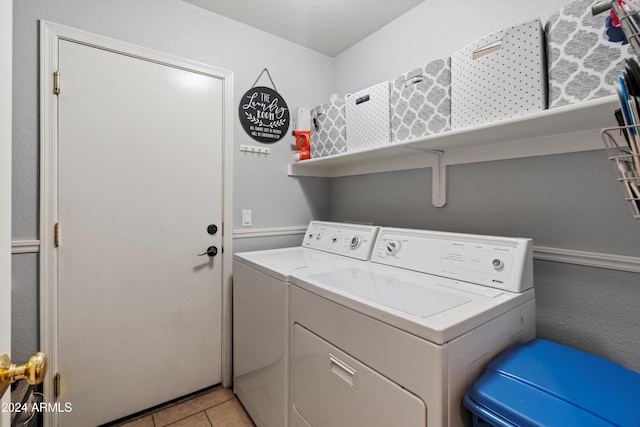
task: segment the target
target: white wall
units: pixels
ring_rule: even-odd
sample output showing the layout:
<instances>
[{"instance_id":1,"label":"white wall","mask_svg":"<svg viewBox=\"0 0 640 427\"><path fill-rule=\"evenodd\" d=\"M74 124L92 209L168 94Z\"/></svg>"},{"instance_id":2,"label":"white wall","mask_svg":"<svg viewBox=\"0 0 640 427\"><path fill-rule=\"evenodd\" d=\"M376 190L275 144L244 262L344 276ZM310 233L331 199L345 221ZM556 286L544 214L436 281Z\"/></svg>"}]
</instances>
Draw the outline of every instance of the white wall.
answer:
<instances>
[{"instance_id":1,"label":"white wall","mask_svg":"<svg viewBox=\"0 0 640 427\"><path fill-rule=\"evenodd\" d=\"M38 20L43 19L234 71L234 105L236 109L241 95L251 87L263 68L268 68L279 92L291 108L319 104L327 100L333 86L333 59L321 54L179 0L14 0L14 74L13 211L13 241L39 239L38 230ZM270 145L271 153L268 157L239 153L240 144L261 145L245 134L234 111L234 227L240 227L240 209L253 209L253 228L306 225L310 219L328 217L329 180L309 178L291 179L285 173L291 157L292 136ZM38 335L37 262L37 254L13 254L14 349L19 359L37 350ZM271 86L265 74L257 84ZM250 240L243 239L243 246L250 246ZM233 232L228 225L225 232Z\"/></svg>"},{"instance_id":2,"label":"white wall","mask_svg":"<svg viewBox=\"0 0 640 427\"><path fill-rule=\"evenodd\" d=\"M518 23L541 17L544 25L550 15L572 1L570 0L537 0L533 1L521 0L425 0L424 2L336 57L335 66L335 92L344 95L396 77L407 71L433 60L449 56L466 45L484 36Z\"/></svg>"}]
</instances>

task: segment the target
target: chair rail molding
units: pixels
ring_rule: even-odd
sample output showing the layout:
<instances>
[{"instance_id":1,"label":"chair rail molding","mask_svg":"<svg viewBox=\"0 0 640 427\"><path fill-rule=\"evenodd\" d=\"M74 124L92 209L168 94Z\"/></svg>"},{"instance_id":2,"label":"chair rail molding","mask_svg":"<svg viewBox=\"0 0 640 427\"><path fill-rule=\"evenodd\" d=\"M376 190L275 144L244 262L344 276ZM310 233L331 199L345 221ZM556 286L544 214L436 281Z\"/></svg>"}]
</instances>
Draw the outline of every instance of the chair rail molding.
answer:
<instances>
[{"instance_id":1,"label":"chair rail molding","mask_svg":"<svg viewBox=\"0 0 640 427\"><path fill-rule=\"evenodd\" d=\"M40 244L41 246L40 240L19 240L15 241L12 241L12 254L40 253Z\"/></svg>"}]
</instances>

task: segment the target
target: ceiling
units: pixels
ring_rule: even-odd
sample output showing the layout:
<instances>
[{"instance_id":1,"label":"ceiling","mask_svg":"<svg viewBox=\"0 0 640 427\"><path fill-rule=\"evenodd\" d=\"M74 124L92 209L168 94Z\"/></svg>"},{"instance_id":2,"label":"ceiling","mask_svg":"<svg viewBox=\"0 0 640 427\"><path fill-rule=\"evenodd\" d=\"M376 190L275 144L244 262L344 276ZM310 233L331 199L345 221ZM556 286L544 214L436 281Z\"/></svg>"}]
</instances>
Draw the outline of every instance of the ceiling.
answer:
<instances>
[{"instance_id":1,"label":"ceiling","mask_svg":"<svg viewBox=\"0 0 640 427\"><path fill-rule=\"evenodd\" d=\"M330 56L335 56L358 42L425 0L183 0L189 3L265 31Z\"/></svg>"}]
</instances>

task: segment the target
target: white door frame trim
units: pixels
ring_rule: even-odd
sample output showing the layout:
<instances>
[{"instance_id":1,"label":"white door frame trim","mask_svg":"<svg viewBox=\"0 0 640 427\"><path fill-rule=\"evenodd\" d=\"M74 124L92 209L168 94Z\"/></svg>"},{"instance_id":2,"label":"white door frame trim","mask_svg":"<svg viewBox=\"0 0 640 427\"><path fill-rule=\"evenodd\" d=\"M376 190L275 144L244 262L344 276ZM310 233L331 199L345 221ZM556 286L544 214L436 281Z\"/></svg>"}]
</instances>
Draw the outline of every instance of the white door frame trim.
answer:
<instances>
[{"instance_id":1,"label":"white door frame trim","mask_svg":"<svg viewBox=\"0 0 640 427\"><path fill-rule=\"evenodd\" d=\"M11 287L11 255L12 213L11 202L12 180L12 75L13 5L11 1L0 1L0 72L0 79L5 89L0 101L0 282L2 291L6 291L0 304L1 322L10 321L11 305L10 291ZM3 335L0 341L0 354L5 354L11 355L11 339ZM10 426L10 414L0 412L0 426ZM0 404L10 404L10 392L6 392L0 398ZM10 328L10 325L2 325L2 327Z\"/></svg>"},{"instance_id":2,"label":"white door frame trim","mask_svg":"<svg viewBox=\"0 0 640 427\"><path fill-rule=\"evenodd\" d=\"M222 262L222 381L224 386L229 386L232 380L231 331L231 290L233 213L232 209L233 143L233 72L164 53L46 21L40 21L40 214L40 347L49 357L49 373L44 383L44 394L47 402L55 402L53 382L54 375L58 370L58 341L57 308L58 274L57 251L54 245L54 226L58 219L58 122L57 97L53 92L53 73L58 69L58 40L66 40L215 77L223 82L223 234L222 238L225 251ZM45 413L45 426L55 426L59 423L55 413ZM64 76L61 76L62 86L64 86Z\"/></svg>"}]
</instances>

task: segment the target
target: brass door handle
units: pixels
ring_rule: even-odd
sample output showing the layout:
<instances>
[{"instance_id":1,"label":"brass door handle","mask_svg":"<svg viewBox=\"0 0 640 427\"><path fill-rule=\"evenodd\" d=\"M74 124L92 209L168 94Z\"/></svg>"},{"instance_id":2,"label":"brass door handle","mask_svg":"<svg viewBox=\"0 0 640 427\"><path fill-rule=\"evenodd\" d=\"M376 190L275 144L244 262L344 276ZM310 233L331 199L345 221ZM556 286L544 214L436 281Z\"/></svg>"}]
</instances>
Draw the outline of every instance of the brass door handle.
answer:
<instances>
[{"instance_id":1,"label":"brass door handle","mask_svg":"<svg viewBox=\"0 0 640 427\"><path fill-rule=\"evenodd\" d=\"M26 364L22 365L13 364L8 356L4 353L0 358L0 397L4 394L9 385L22 379L26 379L28 383L32 385L39 384L43 381L47 370L47 357L45 353L41 352L36 352L29 360Z\"/></svg>"}]
</instances>

